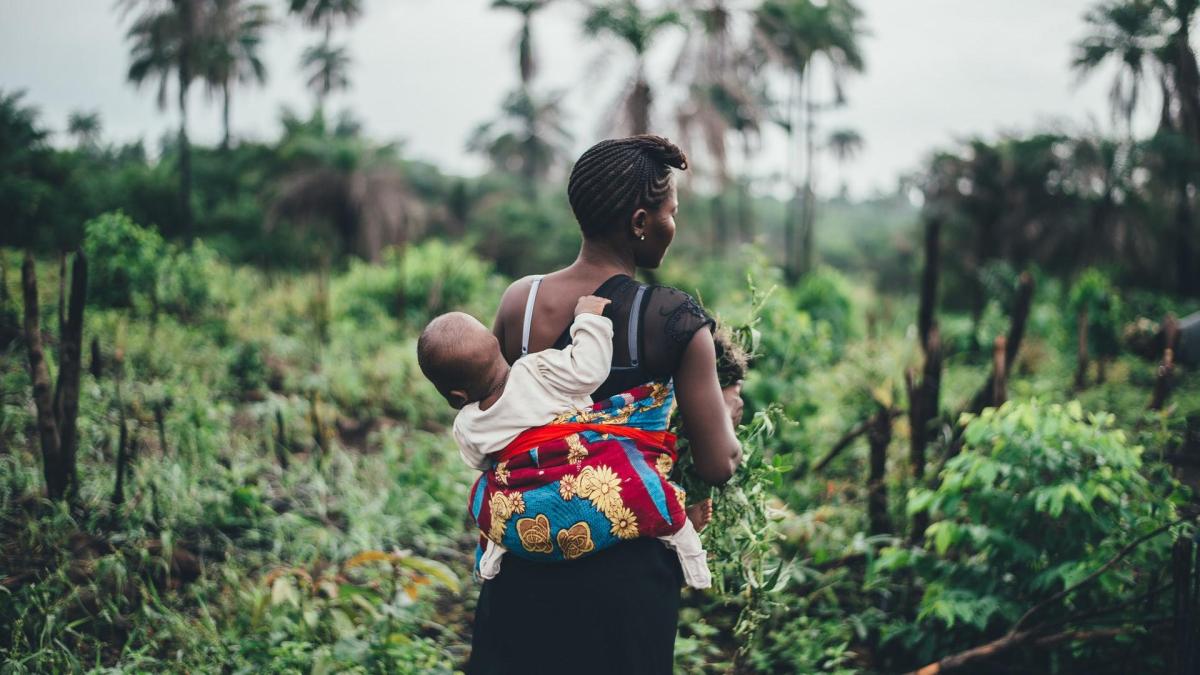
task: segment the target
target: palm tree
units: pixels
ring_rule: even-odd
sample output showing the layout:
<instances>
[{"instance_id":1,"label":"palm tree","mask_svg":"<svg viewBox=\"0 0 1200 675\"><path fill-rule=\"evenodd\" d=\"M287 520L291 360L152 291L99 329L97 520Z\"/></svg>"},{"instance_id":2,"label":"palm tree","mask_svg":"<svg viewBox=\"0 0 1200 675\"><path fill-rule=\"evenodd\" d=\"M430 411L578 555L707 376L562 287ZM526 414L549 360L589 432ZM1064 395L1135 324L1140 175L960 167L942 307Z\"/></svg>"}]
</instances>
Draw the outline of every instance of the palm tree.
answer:
<instances>
[{"instance_id":1,"label":"palm tree","mask_svg":"<svg viewBox=\"0 0 1200 675\"><path fill-rule=\"evenodd\" d=\"M127 33L127 38L131 43L131 63L128 70L128 79L139 87L149 80L157 80L157 101L160 109L166 108L169 81L174 78L177 85L177 102L180 113L179 141L180 205L185 236L190 239L192 234L191 185L191 155L187 132L188 120L187 94L200 66L200 48L204 25L204 2L200 0L124 0L123 4L129 10L140 9Z\"/></svg>"},{"instance_id":2,"label":"palm tree","mask_svg":"<svg viewBox=\"0 0 1200 675\"><path fill-rule=\"evenodd\" d=\"M854 129L843 128L835 130L828 137L827 144L838 165L841 186L840 191L844 198L848 191L844 177L842 173L844 164L856 157L863 147L864 142L860 134Z\"/></svg>"},{"instance_id":3,"label":"palm tree","mask_svg":"<svg viewBox=\"0 0 1200 675\"><path fill-rule=\"evenodd\" d=\"M1156 66L1162 97L1159 136L1149 147L1161 155L1162 177L1173 184L1176 195L1175 241L1177 282L1180 293L1190 293L1200 287L1200 275L1193 270L1193 196L1196 155L1200 150L1200 73L1190 31L1200 5L1197 0L1106 0L1089 11L1084 18L1092 32L1078 43L1074 65L1085 76L1104 63L1114 60L1120 64L1110 95L1115 117L1124 117L1128 137L1132 138L1132 120L1147 67Z\"/></svg>"},{"instance_id":4,"label":"palm tree","mask_svg":"<svg viewBox=\"0 0 1200 675\"><path fill-rule=\"evenodd\" d=\"M509 94L502 108L502 115L498 120L486 123L477 128L468 143L469 150L486 154L497 169L521 174L529 197L535 197L537 183L546 177L555 166L567 162L571 138L563 123L560 106L562 94L555 94L542 99L535 96L523 87Z\"/></svg>"},{"instance_id":5,"label":"palm tree","mask_svg":"<svg viewBox=\"0 0 1200 675\"><path fill-rule=\"evenodd\" d=\"M561 93L541 98L532 93L531 86L537 67L532 39L531 25L534 14L548 5L551 0L492 0L492 9L512 9L522 16L522 24L517 39L518 71L521 85L505 98L499 119L479 125L466 145L469 150L487 155L497 170L520 173L527 195L534 200L538 181L545 178L554 166L567 158L570 139L562 120Z\"/></svg>"},{"instance_id":6,"label":"palm tree","mask_svg":"<svg viewBox=\"0 0 1200 675\"><path fill-rule=\"evenodd\" d=\"M537 68L531 33L531 24L533 15L548 5L553 0L493 0L491 7L495 9L510 9L519 13L522 19L522 23L517 41L518 65L522 86L528 87Z\"/></svg>"},{"instance_id":7,"label":"palm tree","mask_svg":"<svg viewBox=\"0 0 1200 675\"><path fill-rule=\"evenodd\" d=\"M348 89L350 84L348 72L351 60L347 48L333 46L332 33L334 26L340 21L349 26L363 14L363 0L288 0L289 12L300 17L306 26L323 28L324 36L321 42L305 49L301 58L302 68L310 72L308 86L316 94L318 111L323 111L324 102L333 91Z\"/></svg>"},{"instance_id":8,"label":"palm tree","mask_svg":"<svg viewBox=\"0 0 1200 675\"><path fill-rule=\"evenodd\" d=\"M231 90L235 83L255 83L260 85L266 82L266 69L259 52L262 44L263 33L271 22L268 7L260 3L247 3L243 0L213 0L213 11L205 42L206 47L203 59L205 80L211 93L219 93L222 99L223 149L229 148L231 138L230 125Z\"/></svg>"},{"instance_id":9,"label":"palm tree","mask_svg":"<svg viewBox=\"0 0 1200 675\"><path fill-rule=\"evenodd\" d=\"M88 112L77 110L69 114L67 128L69 134L75 137L78 149L92 149L97 146L101 128L101 119L99 113L95 111Z\"/></svg>"},{"instance_id":10,"label":"palm tree","mask_svg":"<svg viewBox=\"0 0 1200 675\"><path fill-rule=\"evenodd\" d=\"M1141 91L1148 67L1153 63L1156 54L1165 44L1156 15L1156 0L1108 0L1086 11L1084 20L1091 32L1076 44L1076 54L1072 66L1085 78L1106 63L1115 62L1118 66L1109 94L1113 118L1124 122L1127 135L1132 137L1132 119L1141 95Z\"/></svg>"},{"instance_id":11,"label":"palm tree","mask_svg":"<svg viewBox=\"0 0 1200 675\"><path fill-rule=\"evenodd\" d=\"M592 7L584 22L585 33L594 37L608 34L622 41L633 51L636 58L634 75L630 87L623 96L623 108L626 118L628 131L633 134L649 133L653 93L645 74L645 58L655 36L666 27L679 24L681 18L675 11L645 12L635 0L609 0L603 4Z\"/></svg>"},{"instance_id":12,"label":"palm tree","mask_svg":"<svg viewBox=\"0 0 1200 675\"><path fill-rule=\"evenodd\" d=\"M310 73L307 83L308 88L313 91L316 97L316 109L323 112L325 101L333 91L349 89L350 83L348 72L351 60L345 47L334 47L327 41L306 48L302 55L302 67Z\"/></svg>"},{"instance_id":13,"label":"palm tree","mask_svg":"<svg viewBox=\"0 0 1200 675\"><path fill-rule=\"evenodd\" d=\"M334 25L339 21L343 21L348 25L357 20L362 14L362 0L288 0L289 13L300 16L304 23L310 27L321 27L325 32L325 42L329 41Z\"/></svg>"},{"instance_id":14,"label":"palm tree","mask_svg":"<svg viewBox=\"0 0 1200 675\"><path fill-rule=\"evenodd\" d=\"M720 247L728 238L729 229L723 201L730 185L728 138L731 132L741 136L743 152L748 158L752 140L756 138L765 113L759 94L761 87L760 69L750 62L752 57L745 44L740 44L735 31L735 12L729 0L685 0L686 16L694 26L687 34L671 74L673 80L684 82L689 93L676 114L682 143L695 148L690 138L695 130L699 132L716 180L716 194L713 205L715 235L713 245ZM749 228L743 207L741 232L745 237Z\"/></svg>"},{"instance_id":15,"label":"palm tree","mask_svg":"<svg viewBox=\"0 0 1200 675\"><path fill-rule=\"evenodd\" d=\"M815 199L813 187L815 118L817 106L812 89L814 81L809 72L819 56L829 66L833 77L834 104L844 104L844 80L849 73L862 71L866 67L858 42L865 32L861 25L862 13L852 0L765 0L755 13L756 29L760 37L760 43L770 58L793 76L791 90L788 100L789 111L787 127L790 143L794 144L795 124L789 122L800 108L804 109L805 120L805 154L806 166L803 193L802 223L804 240L802 270L810 270L814 259L814 243ZM786 252L788 277L794 280L801 271L801 266L795 255L795 214L788 218ZM796 202L800 196L800 186L796 186Z\"/></svg>"}]
</instances>

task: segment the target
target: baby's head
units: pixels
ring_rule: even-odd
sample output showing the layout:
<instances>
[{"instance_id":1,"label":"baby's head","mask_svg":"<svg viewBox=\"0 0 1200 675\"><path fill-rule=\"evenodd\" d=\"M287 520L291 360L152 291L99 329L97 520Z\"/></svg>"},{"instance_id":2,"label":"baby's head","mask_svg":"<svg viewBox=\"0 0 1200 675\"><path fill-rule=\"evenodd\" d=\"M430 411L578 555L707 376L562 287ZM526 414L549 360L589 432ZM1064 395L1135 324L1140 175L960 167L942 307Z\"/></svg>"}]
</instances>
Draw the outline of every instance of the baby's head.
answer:
<instances>
[{"instance_id":1,"label":"baby's head","mask_svg":"<svg viewBox=\"0 0 1200 675\"><path fill-rule=\"evenodd\" d=\"M418 362L423 373L455 409L486 398L502 380L509 366L501 353L498 340L485 326L472 316L461 312L452 312L435 317L423 331L418 341Z\"/></svg>"}]
</instances>

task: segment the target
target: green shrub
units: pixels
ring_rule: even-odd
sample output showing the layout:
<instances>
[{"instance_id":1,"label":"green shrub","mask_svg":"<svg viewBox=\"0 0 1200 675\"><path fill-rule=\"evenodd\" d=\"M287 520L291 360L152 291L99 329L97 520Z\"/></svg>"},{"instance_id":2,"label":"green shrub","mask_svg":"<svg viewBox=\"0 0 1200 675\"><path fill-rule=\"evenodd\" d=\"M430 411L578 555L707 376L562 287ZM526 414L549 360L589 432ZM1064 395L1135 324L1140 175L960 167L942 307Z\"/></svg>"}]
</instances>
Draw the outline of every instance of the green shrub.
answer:
<instances>
[{"instance_id":1,"label":"green shrub","mask_svg":"<svg viewBox=\"0 0 1200 675\"><path fill-rule=\"evenodd\" d=\"M912 566L924 583L916 623L893 627L892 638L916 645L923 659L998 636L1009 629L1031 606L1080 581L1111 559L1122 546L1174 517L1174 507L1154 491L1142 472L1142 449L1129 443L1123 431L1112 428L1113 416L1106 413L1085 415L1078 403L1047 405L1036 402L1011 403L986 411L966 426L964 451L947 464L937 489L915 489L909 494L909 513L928 512L932 517L922 549L888 549L874 566L876 574ZM1151 581L1134 570L1163 568L1169 556L1170 537L1163 535L1146 543L1119 565L1044 611L1037 622L1108 606L1137 595ZM1169 495L1171 485L1160 488Z\"/></svg>"},{"instance_id":2,"label":"green shrub","mask_svg":"<svg viewBox=\"0 0 1200 675\"><path fill-rule=\"evenodd\" d=\"M1122 329L1120 297L1108 277L1095 268L1090 268L1082 274L1071 289L1069 296L1070 315L1066 317L1072 328L1070 335L1074 336L1078 333L1075 329L1078 314L1087 312L1087 331L1088 347L1091 354L1099 356L1115 356L1119 351L1119 336Z\"/></svg>"},{"instance_id":3,"label":"green shrub","mask_svg":"<svg viewBox=\"0 0 1200 675\"><path fill-rule=\"evenodd\" d=\"M104 214L85 223L84 247L89 263L89 301L95 305L123 308L133 307L138 303L155 301L157 281L164 251L164 241L156 231L139 226L119 211Z\"/></svg>"},{"instance_id":4,"label":"green shrub","mask_svg":"<svg viewBox=\"0 0 1200 675\"><path fill-rule=\"evenodd\" d=\"M214 298L209 284L219 263L217 254L199 240L185 250L172 245L159 269L157 280L158 301L161 309L185 319L196 317L206 309Z\"/></svg>"},{"instance_id":5,"label":"green shrub","mask_svg":"<svg viewBox=\"0 0 1200 675\"><path fill-rule=\"evenodd\" d=\"M838 272L830 268L820 268L807 275L793 292L797 308L806 311L814 320L828 323L832 331L832 336L840 343L855 333L853 323L852 304L849 292L849 282Z\"/></svg>"},{"instance_id":6,"label":"green shrub","mask_svg":"<svg viewBox=\"0 0 1200 675\"><path fill-rule=\"evenodd\" d=\"M464 244L450 244L434 239L398 251L394 249L385 254L383 263L376 265L352 260L346 274L335 280L332 289L334 319L348 319L360 325L367 325L387 317L398 318L408 325L419 327L436 315L452 310L467 311L487 321L501 291L490 265L476 256Z\"/></svg>"}]
</instances>

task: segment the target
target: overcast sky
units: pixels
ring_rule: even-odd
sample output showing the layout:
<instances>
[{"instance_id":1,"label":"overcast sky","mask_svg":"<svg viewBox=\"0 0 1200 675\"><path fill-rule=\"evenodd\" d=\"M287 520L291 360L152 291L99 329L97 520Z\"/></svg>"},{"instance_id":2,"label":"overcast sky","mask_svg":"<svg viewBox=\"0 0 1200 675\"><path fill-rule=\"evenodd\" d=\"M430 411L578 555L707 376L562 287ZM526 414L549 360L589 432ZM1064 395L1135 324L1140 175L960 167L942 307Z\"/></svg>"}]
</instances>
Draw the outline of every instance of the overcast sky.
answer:
<instances>
[{"instance_id":1,"label":"overcast sky","mask_svg":"<svg viewBox=\"0 0 1200 675\"><path fill-rule=\"evenodd\" d=\"M899 173L915 168L931 150L967 136L1054 126L1109 128L1107 71L1080 85L1070 69L1071 45L1083 32L1082 14L1093 0L860 0L870 35L865 41L867 72L849 81L849 106L822 117L822 128L853 127L865 138L865 149L844 172L854 194L893 189ZM489 0L367 0L364 18L336 38L351 45L353 90L334 99L331 108L351 107L372 137L404 141L407 155L432 161L452 172L476 173L484 167L480 159L466 152L464 142L478 124L494 115L503 97L517 82L513 45L518 21L513 13L488 9ZM0 0L0 90L24 89L51 129L61 131L71 110L96 110L101 114L106 137L124 141L142 137L153 145L176 120L175 112L156 109L152 85L138 91L124 80L128 64L123 22L113 0ZM621 49L581 37L580 2L561 0L537 17L533 30L542 65L536 84L541 89L564 89L577 153L602 137L603 111L610 108L632 63ZM241 89L234 100L233 131L240 137L270 138L277 132L282 105L305 111L313 105L297 66L302 49L318 38L291 20L282 20L269 34L264 51L271 78L266 87ZM192 137L204 143L219 139L220 106L197 86L192 101ZM664 83L683 36L676 31L657 43L651 65L653 82ZM771 130L753 172L763 176L783 169L786 153L782 135ZM820 168L820 187L828 193L840 182L828 159ZM1153 87L1149 88L1139 117L1147 129L1155 120ZM666 91L656 112L662 133L672 135ZM285 2L267 2L280 15Z\"/></svg>"}]
</instances>

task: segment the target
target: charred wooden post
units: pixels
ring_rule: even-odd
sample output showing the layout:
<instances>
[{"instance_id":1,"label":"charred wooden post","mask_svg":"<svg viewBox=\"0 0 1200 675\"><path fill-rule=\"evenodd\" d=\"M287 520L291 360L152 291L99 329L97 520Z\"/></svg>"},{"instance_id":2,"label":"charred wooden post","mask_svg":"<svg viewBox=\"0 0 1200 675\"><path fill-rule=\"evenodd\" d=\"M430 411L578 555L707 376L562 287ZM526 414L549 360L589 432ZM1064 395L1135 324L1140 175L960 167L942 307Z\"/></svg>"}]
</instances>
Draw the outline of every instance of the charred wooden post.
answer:
<instances>
[{"instance_id":1,"label":"charred wooden post","mask_svg":"<svg viewBox=\"0 0 1200 675\"><path fill-rule=\"evenodd\" d=\"M60 334L64 331L66 323L66 281L67 275L66 252L60 250L59 261L59 286L58 309L57 317L58 319L58 327Z\"/></svg>"},{"instance_id":2,"label":"charred wooden post","mask_svg":"<svg viewBox=\"0 0 1200 675\"><path fill-rule=\"evenodd\" d=\"M921 346L928 353L930 334L934 327L934 317L937 301L937 289L940 266L940 239L941 217L930 213L925 219L924 262L921 284L918 313L918 332Z\"/></svg>"},{"instance_id":3,"label":"charred wooden post","mask_svg":"<svg viewBox=\"0 0 1200 675\"><path fill-rule=\"evenodd\" d=\"M114 489L112 499L112 506L119 507L124 501L124 486L129 460L128 428L122 392L123 366L122 361L123 357L119 349L116 359L115 377L114 382L116 403L118 411L118 424L119 424L117 445Z\"/></svg>"},{"instance_id":4,"label":"charred wooden post","mask_svg":"<svg viewBox=\"0 0 1200 675\"><path fill-rule=\"evenodd\" d=\"M914 483L919 486L925 482L928 444L933 432L934 422L938 419L940 411L940 390L942 367L942 350L938 326L935 322L931 327L927 343L924 364L920 382L916 384L909 373L909 418L911 441L910 462ZM928 513L922 512L914 516L912 536L915 540L920 538L928 526Z\"/></svg>"},{"instance_id":5,"label":"charred wooden post","mask_svg":"<svg viewBox=\"0 0 1200 675\"><path fill-rule=\"evenodd\" d=\"M1170 393L1175 367L1175 350L1179 336L1178 322L1171 314L1164 319L1164 328L1165 344L1162 359L1157 369L1155 386L1149 408L1153 410L1161 410L1165 405Z\"/></svg>"},{"instance_id":6,"label":"charred wooden post","mask_svg":"<svg viewBox=\"0 0 1200 675\"><path fill-rule=\"evenodd\" d=\"M285 470L289 468L289 455L286 442L286 431L284 423L282 408L276 408L275 414L276 434L275 432L274 452L281 467Z\"/></svg>"},{"instance_id":7,"label":"charred wooden post","mask_svg":"<svg viewBox=\"0 0 1200 675\"><path fill-rule=\"evenodd\" d=\"M129 461L128 442L128 428L123 409L120 414L117 452L116 459L116 472L112 503L113 507L120 507L124 501L124 483Z\"/></svg>"},{"instance_id":8,"label":"charred wooden post","mask_svg":"<svg viewBox=\"0 0 1200 675\"><path fill-rule=\"evenodd\" d=\"M164 456L168 453L168 447L165 429L165 413L170 404L170 401L159 401L154 404L154 414L156 427L159 439L160 451Z\"/></svg>"},{"instance_id":9,"label":"charred wooden post","mask_svg":"<svg viewBox=\"0 0 1200 675\"><path fill-rule=\"evenodd\" d=\"M60 360L59 374L54 397L55 414L60 434L60 451L63 463L62 471L71 490L77 489L76 463L77 445L77 422L83 334L84 309L86 301L87 275L87 261L81 250L75 254L72 267L69 304L60 339Z\"/></svg>"},{"instance_id":10,"label":"charred wooden post","mask_svg":"<svg viewBox=\"0 0 1200 675\"><path fill-rule=\"evenodd\" d=\"M97 336L94 335L91 340L90 345L91 360L90 365L90 371L94 379L100 379L103 373L103 360L99 341Z\"/></svg>"},{"instance_id":11,"label":"charred wooden post","mask_svg":"<svg viewBox=\"0 0 1200 675\"><path fill-rule=\"evenodd\" d=\"M69 486L65 483L65 476L61 469L63 461L60 450L60 436L54 413L53 396L48 369L45 359L41 333L35 264L32 255L27 252L22 268L22 287L24 303L24 327L36 414L36 422L42 454L43 471L49 497L55 500L65 498Z\"/></svg>"},{"instance_id":12,"label":"charred wooden post","mask_svg":"<svg viewBox=\"0 0 1200 675\"><path fill-rule=\"evenodd\" d=\"M1196 543L1189 537L1182 537L1174 543L1172 552L1173 600L1173 620L1175 652L1173 656L1174 673L1195 673L1200 663L1198 652L1200 619L1197 615L1197 597L1195 593L1198 575L1196 555Z\"/></svg>"},{"instance_id":13,"label":"charred wooden post","mask_svg":"<svg viewBox=\"0 0 1200 675\"><path fill-rule=\"evenodd\" d=\"M867 434L869 444L868 511L869 530L872 535L890 532L887 511L887 500L885 478L887 448L890 443L892 435L891 420L892 416L889 410L882 406L872 418Z\"/></svg>"},{"instance_id":14,"label":"charred wooden post","mask_svg":"<svg viewBox=\"0 0 1200 675\"><path fill-rule=\"evenodd\" d=\"M865 434L870 430L873 418L869 418L856 424L839 438L830 449L812 468L812 472L819 472L826 468L830 463L857 439ZM889 417L897 417L901 415L901 411L893 409L888 411Z\"/></svg>"},{"instance_id":15,"label":"charred wooden post","mask_svg":"<svg viewBox=\"0 0 1200 675\"><path fill-rule=\"evenodd\" d=\"M10 298L8 286L6 256L0 254L0 307L6 304Z\"/></svg>"}]
</instances>

